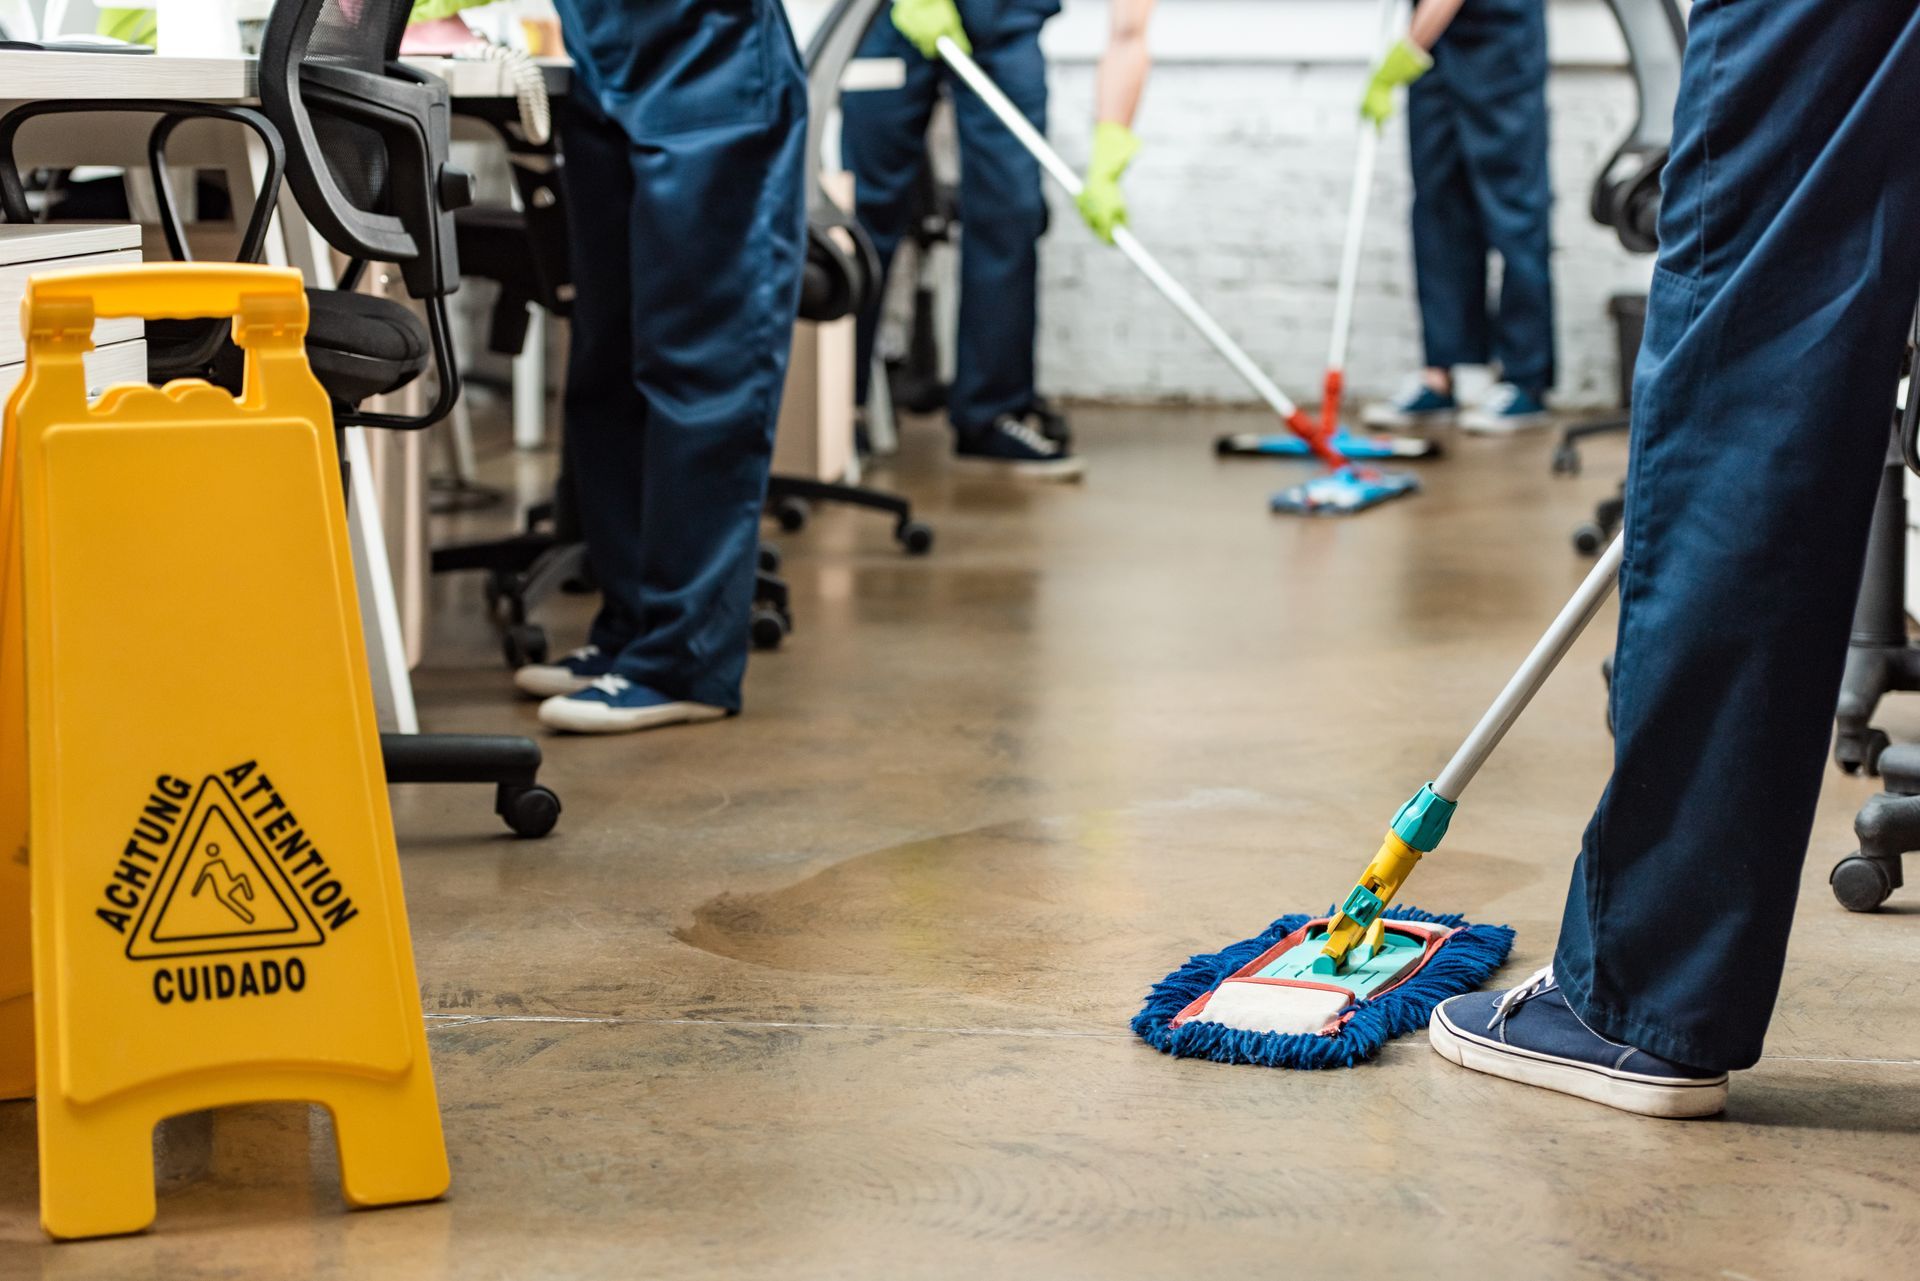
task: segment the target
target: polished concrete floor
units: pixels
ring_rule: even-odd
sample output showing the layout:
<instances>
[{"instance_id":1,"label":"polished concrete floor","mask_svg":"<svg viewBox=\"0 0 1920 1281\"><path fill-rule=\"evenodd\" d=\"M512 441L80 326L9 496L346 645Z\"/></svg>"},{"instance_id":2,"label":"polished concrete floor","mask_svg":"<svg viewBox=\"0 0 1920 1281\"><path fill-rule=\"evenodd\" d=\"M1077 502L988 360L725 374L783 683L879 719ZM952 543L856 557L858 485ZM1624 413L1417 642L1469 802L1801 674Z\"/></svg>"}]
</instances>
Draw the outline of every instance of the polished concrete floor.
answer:
<instances>
[{"instance_id":1,"label":"polished concrete floor","mask_svg":"<svg viewBox=\"0 0 1920 1281\"><path fill-rule=\"evenodd\" d=\"M623 740L549 740L549 777L568 809L550 840L521 844L501 834L480 789L417 790L395 798L403 862L455 1186L442 1204L343 1213L325 1119L293 1105L182 1118L161 1128L159 1223L141 1238L48 1247L35 1224L31 1108L0 1105L0 1277L175 1281L192 1278L1081 1277L1424 1275L1439 1277L1769 1278L1913 1276L1920 1228L1920 890L1874 918L1845 915L1823 884L1868 783L1832 776L1803 883L1799 928L1767 1059L1738 1078L1724 1119L1655 1123L1461 1072L1409 1037L1362 1069L1305 1075L1169 1061L1130 1039L1125 1026L1148 984L1183 959L1330 900L1360 868L1397 803L1434 770L1586 568L1566 536L1623 466L1618 442L1595 444L1582 479L1549 478L1546 439L1459 443L1418 497L1346 522L1271 518L1262 500L1298 467L1213 458L1212 435L1261 420L1218 411L1085 410L1077 418L1093 474L1083 487L1013 486L951 473L925 424L888 474L939 528L931 558L901 556L873 516L824 509L804 535L780 537L800 625L785 650L752 660L744 718ZM1574 845L1609 766L1600 677L1609 613L1482 776L1445 849L1418 870L1407 900L1518 927L1512 977L1548 958ZM536 730L530 706L514 700L467 581L437 587L437 636L418 688L432 727ZM576 642L585 606L566 600L546 611L560 642ZM534 484L543 463L495 457L492 475ZM1920 736L1920 699L1886 720Z\"/></svg>"}]
</instances>

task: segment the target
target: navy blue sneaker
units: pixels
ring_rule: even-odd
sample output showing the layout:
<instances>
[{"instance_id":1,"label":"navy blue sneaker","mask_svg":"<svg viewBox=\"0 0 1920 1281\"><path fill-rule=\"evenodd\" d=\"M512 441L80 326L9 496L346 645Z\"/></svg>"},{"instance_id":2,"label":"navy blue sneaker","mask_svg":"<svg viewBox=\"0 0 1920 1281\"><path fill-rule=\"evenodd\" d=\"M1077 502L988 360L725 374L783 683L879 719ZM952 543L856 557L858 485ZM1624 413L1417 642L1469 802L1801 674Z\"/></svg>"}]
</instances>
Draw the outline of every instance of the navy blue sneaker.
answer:
<instances>
[{"instance_id":1,"label":"navy blue sneaker","mask_svg":"<svg viewBox=\"0 0 1920 1281\"><path fill-rule=\"evenodd\" d=\"M1723 1111L1728 1094L1728 1074L1698 1071L1612 1040L1590 1029L1572 1008L1547 967L1507 992L1477 992L1443 1001L1430 1017L1429 1032L1432 1047L1450 1062L1482 1073L1561 1092L1648 1117L1696 1119Z\"/></svg>"},{"instance_id":2,"label":"navy blue sneaker","mask_svg":"<svg viewBox=\"0 0 1920 1281\"><path fill-rule=\"evenodd\" d=\"M956 459L964 463L986 465L1004 474L1060 481L1078 481L1085 473L1084 461L1073 453L1070 446L1049 437L1044 428L1032 415L1019 416L1005 413L984 429L961 433L956 441Z\"/></svg>"},{"instance_id":3,"label":"navy blue sneaker","mask_svg":"<svg viewBox=\"0 0 1920 1281\"><path fill-rule=\"evenodd\" d=\"M1486 400L1479 406L1459 416L1459 425L1467 432L1485 435L1506 435L1549 425L1550 415L1540 397L1533 392L1510 383L1499 383L1489 390Z\"/></svg>"},{"instance_id":4,"label":"navy blue sneaker","mask_svg":"<svg viewBox=\"0 0 1920 1281\"><path fill-rule=\"evenodd\" d=\"M576 693L548 698L537 711L541 723L551 729L581 734L613 734L722 719L730 714L725 708L668 697L616 674L604 675Z\"/></svg>"},{"instance_id":5,"label":"navy blue sneaker","mask_svg":"<svg viewBox=\"0 0 1920 1281\"><path fill-rule=\"evenodd\" d=\"M612 657L602 652L597 646L587 645L571 652L556 662L527 664L514 671L514 684L525 694L543 698L578 692L612 670Z\"/></svg>"},{"instance_id":6,"label":"navy blue sneaker","mask_svg":"<svg viewBox=\"0 0 1920 1281\"><path fill-rule=\"evenodd\" d=\"M1365 426L1378 430L1400 430L1448 425L1453 422L1458 406L1453 395L1435 390L1417 377L1408 382L1399 395L1390 401L1373 403L1365 407L1361 416Z\"/></svg>"}]
</instances>

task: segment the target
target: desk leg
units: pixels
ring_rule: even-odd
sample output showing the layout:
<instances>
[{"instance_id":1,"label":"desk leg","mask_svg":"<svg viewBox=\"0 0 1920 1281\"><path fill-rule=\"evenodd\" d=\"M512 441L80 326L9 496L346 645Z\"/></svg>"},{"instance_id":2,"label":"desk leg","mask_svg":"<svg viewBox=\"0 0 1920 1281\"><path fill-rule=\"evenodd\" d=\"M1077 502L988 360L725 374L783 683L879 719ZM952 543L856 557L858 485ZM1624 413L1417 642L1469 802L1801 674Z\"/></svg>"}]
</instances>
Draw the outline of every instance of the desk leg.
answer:
<instances>
[{"instance_id":1,"label":"desk leg","mask_svg":"<svg viewBox=\"0 0 1920 1281\"><path fill-rule=\"evenodd\" d=\"M513 361L513 422L514 444L521 449L539 449L545 442L546 391L547 312L538 306L531 308L530 321L523 350Z\"/></svg>"},{"instance_id":2,"label":"desk leg","mask_svg":"<svg viewBox=\"0 0 1920 1281\"><path fill-rule=\"evenodd\" d=\"M348 428L345 435L351 490L349 496L349 527L379 727L386 731L410 734L419 732L398 602L393 582L365 428Z\"/></svg>"}]
</instances>

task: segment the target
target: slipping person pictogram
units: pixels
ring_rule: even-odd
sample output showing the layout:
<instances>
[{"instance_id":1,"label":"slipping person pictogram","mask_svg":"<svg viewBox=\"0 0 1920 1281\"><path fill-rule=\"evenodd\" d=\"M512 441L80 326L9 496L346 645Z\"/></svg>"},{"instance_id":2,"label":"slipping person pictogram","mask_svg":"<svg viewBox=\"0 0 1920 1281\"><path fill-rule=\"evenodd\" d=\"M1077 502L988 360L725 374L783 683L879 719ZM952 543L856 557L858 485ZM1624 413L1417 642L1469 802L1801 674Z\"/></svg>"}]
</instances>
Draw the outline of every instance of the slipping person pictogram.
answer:
<instances>
[{"instance_id":1,"label":"slipping person pictogram","mask_svg":"<svg viewBox=\"0 0 1920 1281\"><path fill-rule=\"evenodd\" d=\"M256 919L254 913L237 900L243 899L251 902L255 896L247 874L234 875L221 858L219 844L208 844L207 859L195 881L191 894L196 897L209 886L214 899L245 924L252 925Z\"/></svg>"}]
</instances>

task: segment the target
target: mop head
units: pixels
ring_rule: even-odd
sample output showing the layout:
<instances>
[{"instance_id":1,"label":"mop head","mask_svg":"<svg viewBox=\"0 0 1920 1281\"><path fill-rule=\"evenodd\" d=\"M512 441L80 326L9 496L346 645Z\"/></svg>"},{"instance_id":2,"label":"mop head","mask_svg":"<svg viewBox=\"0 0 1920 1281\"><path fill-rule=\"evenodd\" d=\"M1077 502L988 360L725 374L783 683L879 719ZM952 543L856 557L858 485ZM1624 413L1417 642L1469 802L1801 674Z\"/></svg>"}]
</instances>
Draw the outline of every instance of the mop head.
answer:
<instances>
[{"instance_id":1,"label":"mop head","mask_svg":"<svg viewBox=\"0 0 1920 1281\"><path fill-rule=\"evenodd\" d=\"M1350 1067L1372 1058L1387 1040L1425 1026L1438 1003L1478 988L1506 960L1515 934L1509 926L1469 925L1458 915L1437 916L1409 907L1388 908L1385 948L1339 977L1311 975L1311 962L1329 918L1292 915L1280 918L1259 935L1212 954L1196 955L1155 986L1130 1027L1146 1043L1174 1057L1206 1058L1216 1062L1299 1069Z\"/></svg>"},{"instance_id":2,"label":"mop head","mask_svg":"<svg viewBox=\"0 0 1920 1281\"><path fill-rule=\"evenodd\" d=\"M1340 455L1352 460L1415 460L1438 458L1443 450L1438 442L1411 436L1359 435L1342 426L1330 439L1329 443ZM1238 433L1218 437L1214 446L1220 456L1254 456L1300 458L1311 456L1311 450L1305 441L1290 433Z\"/></svg>"},{"instance_id":3,"label":"mop head","mask_svg":"<svg viewBox=\"0 0 1920 1281\"><path fill-rule=\"evenodd\" d=\"M1273 495L1269 506L1276 513L1337 516L1355 514L1396 498L1418 492L1419 480L1411 474L1383 472L1375 469L1348 465L1312 478Z\"/></svg>"}]
</instances>

